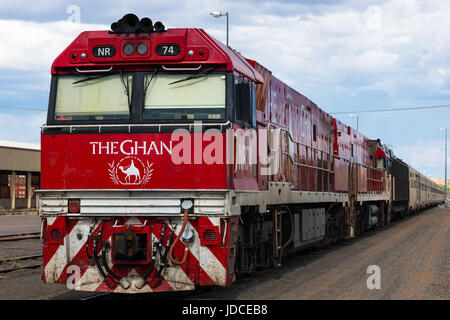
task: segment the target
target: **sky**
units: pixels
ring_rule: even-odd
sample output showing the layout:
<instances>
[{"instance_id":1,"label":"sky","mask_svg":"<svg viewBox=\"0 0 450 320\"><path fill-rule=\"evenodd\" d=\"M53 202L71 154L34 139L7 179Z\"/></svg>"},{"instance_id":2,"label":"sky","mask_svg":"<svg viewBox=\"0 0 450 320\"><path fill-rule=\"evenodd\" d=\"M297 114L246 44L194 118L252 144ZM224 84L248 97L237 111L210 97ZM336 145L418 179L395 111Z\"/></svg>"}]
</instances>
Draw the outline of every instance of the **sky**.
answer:
<instances>
[{"instance_id":1,"label":"sky","mask_svg":"<svg viewBox=\"0 0 450 320\"><path fill-rule=\"evenodd\" d=\"M327 112L358 111L358 125L360 131L371 139L379 138L392 147L396 155L428 176L444 178L445 134L440 128L450 128L450 108L442 108L395 112L362 113L369 110L444 105L450 104L450 1L442 0L291 0L275 1L253 0L246 1L230 0L226 1L212 0L122 1L117 0L99 1L49 1L0 0L0 140L40 143L40 127L45 121L46 111L16 110L10 108L46 109L48 103L51 62L82 30L109 30L109 25L131 11L139 17L149 16L153 21L162 21L167 28L197 27L203 29L219 40L226 42L226 21L224 17L217 19L208 14L213 11L229 12L229 39L231 47L268 68L280 79L306 96ZM337 118L356 129L357 121L347 114L335 114Z\"/></svg>"}]
</instances>

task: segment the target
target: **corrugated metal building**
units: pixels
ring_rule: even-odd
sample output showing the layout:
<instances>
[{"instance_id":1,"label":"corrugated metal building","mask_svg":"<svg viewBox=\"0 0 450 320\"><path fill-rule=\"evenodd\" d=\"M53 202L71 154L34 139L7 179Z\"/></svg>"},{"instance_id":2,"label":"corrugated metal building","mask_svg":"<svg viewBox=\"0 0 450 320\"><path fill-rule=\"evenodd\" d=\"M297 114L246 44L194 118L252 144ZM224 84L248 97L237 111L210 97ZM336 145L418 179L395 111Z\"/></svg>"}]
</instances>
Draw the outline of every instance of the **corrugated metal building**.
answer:
<instances>
[{"instance_id":1,"label":"corrugated metal building","mask_svg":"<svg viewBox=\"0 0 450 320\"><path fill-rule=\"evenodd\" d=\"M40 183L40 145L27 143L4 141L0 140L0 208L9 209L32 208L36 206L35 195L34 190L39 189Z\"/></svg>"}]
</instances>

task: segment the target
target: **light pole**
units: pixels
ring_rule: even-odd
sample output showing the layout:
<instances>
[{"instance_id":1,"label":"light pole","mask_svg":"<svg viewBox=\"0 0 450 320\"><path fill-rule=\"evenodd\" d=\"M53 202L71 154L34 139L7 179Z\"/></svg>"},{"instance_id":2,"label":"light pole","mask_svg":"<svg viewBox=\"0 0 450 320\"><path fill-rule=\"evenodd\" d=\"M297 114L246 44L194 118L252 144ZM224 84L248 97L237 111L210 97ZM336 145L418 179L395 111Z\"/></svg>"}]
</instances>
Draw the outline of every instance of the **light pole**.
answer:
<instances>
[{"instance_id":1,"label":"light pole","mask_svg":"<svg viewBox=\"0 0 450 320\"><path fill-rule=\"evenodd\" d=\"M209 14L216 18L219 18L223 16L226 16L226 45L229 46L229 16L228 12L223 13L221 12L212 12Z\"/></svg>"},{"instance_id":2,"label":"light pole","mask_svg":"<svg viewBox=\"0 0 450 320\"><path fill-rule=\"evenodd\" d=\"M447 205L448 203L447 186L447 128L441 128L439 129L445 131L445 197L444 204Z\"/></svg>"},{"instance_id":3,"label":"light pole","mask_svg":"<svg viewBox=\"0 0 450 320\"><path fill-rule=\"evenodd\" d=\"M357 122L357 131L359 131L359 118L357 114L355 114L357 115L353 114L348 115L352 118L356 118Z\"/></svg>"}]
</instances>

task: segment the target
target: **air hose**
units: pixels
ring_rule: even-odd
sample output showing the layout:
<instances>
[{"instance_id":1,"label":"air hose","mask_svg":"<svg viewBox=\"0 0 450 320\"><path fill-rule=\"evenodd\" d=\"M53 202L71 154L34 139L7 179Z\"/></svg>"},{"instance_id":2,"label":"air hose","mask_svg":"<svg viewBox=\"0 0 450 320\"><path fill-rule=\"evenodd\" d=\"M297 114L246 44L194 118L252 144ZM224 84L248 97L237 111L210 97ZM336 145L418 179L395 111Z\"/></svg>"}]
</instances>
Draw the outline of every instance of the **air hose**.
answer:
<instances>
[{"instance_id":1,"label":"air hose","mask_svg":"<svg viewBox=\"0 0 450 320\"><path fill-rule=\"evenodd\" d=\"M184 211L184 215L182 228L181 229L176 238L170 247L169 252L169 258L171 262L175 265L180 265L184 264L187 258L188 249L189 241L186 240L185 245L185 250L184 255L182 260L180 261L173 257L172 253L174 248L176 244L180 239L185 229L188 219L188 211Z\"/></svg>"},{"instance_id":2,"label":"air hose","mask_svg":"<svg viewBox=\"0 0 450 320\"><path fill-rule=\"evenodd\" d=\"M125 289L129 288L131 284L129 282L125 277L121 277L116 274L110 269L106 259L107 251L107 249L111 247L110 246L109 242L105 242L101 244L102 248L102 258L103 264L108 274L112 277L116 278L121 286Z\"/></svg>"},{"instance_id":3,"label":"air hose","mask_svg":"<svg viewBox=\"0 0 450 320\"><path fill-rule=\"evenodd\" d=\"M106 249L110 247L108 242L102 243L102 238L103 224L100 229L98 234L94 236L94 260L97 267L99 271L107 283L108 287L113 288L117 285L113 278L117 279L119 283L124 289L128 289L131 285L126 278L122 277L122 278L117 275L110 269L106 259L106 253L107 255ZM107 273L105 273L103 269L98 260L100 260L97 253L99 244L102 249L102 261ZM108 283L108 279L110 280Z\"/></svg>"},{"instance_id":4,"label":"air hose","mask_svg":"<svg viewBox=\"0 0 450 320\"><path fill-rule=\"evenodd\" d=\"M92 266L96 265L95 264L93 256L90 255L89 250L89 245L91 238L92 232L94 228L94 224L90 229L87 238L85 246L86 255L87 255L89 263Z\"/></svg>"},{"instance_id":5,"label":"air hose","mask_svg":"<svg viewBox=\"0 0 450 320\"><path fill-rule=\"evenodd\" d=\"M166 265L167 257L169 250L170 245L173 243L173 235L174 233L173 230L167 240L166 245L164 248L164 254L162 254L162 252L161 247L159 251L161 260L160 262L160 266L158 270L156 275L153 278L150 284L151 288L156 288L161 282L161 275L163 270Z\"/></svg>"},{"instance_id":6,"label":"air hose","mask_svg":"<svg viewBox=\"0 0 450 320\"><path fill-rule=\"evenodd\" d=\"M100 235L94 235L93 244L93 255L95 263L99 271L106 282L109 288L113 289L116 285L115 281L109 278L107 274L106 275L98 260L99 258L97 252L98 247L97 245L99 240L101 243L101 233L103 228L103 224L100 229ZM112 281L108 281L108 279L110 280Z\"/></svg>"}]
</instances>

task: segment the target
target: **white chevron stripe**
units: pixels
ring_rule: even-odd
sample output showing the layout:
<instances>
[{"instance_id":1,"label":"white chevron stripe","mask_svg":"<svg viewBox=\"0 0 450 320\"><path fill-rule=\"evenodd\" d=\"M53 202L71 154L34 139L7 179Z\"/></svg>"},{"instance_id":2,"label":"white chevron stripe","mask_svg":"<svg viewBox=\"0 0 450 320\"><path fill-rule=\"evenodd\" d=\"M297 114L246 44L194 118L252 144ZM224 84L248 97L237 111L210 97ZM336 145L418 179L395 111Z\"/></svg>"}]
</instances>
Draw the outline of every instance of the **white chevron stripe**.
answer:
<instances>
[{"instance_id":1,"label":"white chevron stripe","mask_svg":"<svg viewBox=\"0 0 450 320\"><path fill-rule=\"evenodd\" d=\"M198 233L192 226L188 221L186 228L190 227L194 234L194 242L189 245L189 250L195 257L199 262L200 266L216 284L221 285L226 285L226 280L227 272L220 261L217 258L210 250L207 246L201 246ZM182 224L178 223L177 226L176 231L177 235L180 230L181 230ZM216 221L211 221L213 224L220 223L220 218L217 218ZM168 221L165 222L168 224Z\"/></svg>"},{"instance_id":2,"label":"white chevron stripe","mask_svg":"<svg viewBox=\"0 0 450 320\"><path fill-rule=\"evenodd\" d=\"M71 232L64 237L64 244L59 246L57 250L46 266L44 271L47 282L55 282L59 279L67 264L78 254L80 250L84 250L92 220L78 220ZM194 233L195 241L189 245L189 251L200 261L200 265L211 278L219 284L222 277L217 274L226 275L226 270L210 251L206 246L202 248L199 244L199 236L195 229L188 222L188 226ZM169 267L164 268L162 276L174 290L193 290L195 285L181 267ZM89 266L78 282L75 290L95 291L103 280L103 279L96 266ZM148 285L141 289L136 289L133 284L130 288L125 290L119 285L115 288L115 292L131 293L132 292L153 292L154 290ZM132 284L139 279L139 277L133 268L127 278ZM126 224L142 224L139 220L130 218ZM47 224L52 225L57 218L48 218ZM182 224L177 224L176 233L181 230ZM98 221L95 226L96 229L102 221ZM152 233L152 238L155 239L156 235ZM172 226L167 220L166 222L171 228ZM80 233L81 239L77 238ZM201 256L204 261L199 260ZM160 259L158 254L157 259Z\"/></svg>"},{"instance_id":3,"label":"white chevron stripe","mask_svg":"<svg viewBox=\"0 0 450 320\"><path fill-rule=\"evenodd\" d=\"M208 217L208 218L212 224L212 225L216 226L220 226L220 219L222 218L212 217Z\"/></svg>"},{"instance_id":4,"label":"white chevron stripe","mask_svg":"<svg viewBox=\"0 0 450 320\"><path fill-rule=\"evenodd\" d=\"M102 276L101 275L96 266L89 266L88 268L81 278L78 285L84 290L89 291L95 291L95 290L103 280Z\"/></svg>"},{"instance_id":5,"label":"white chevron stripe","mask_svg":"<svg viewBox=\"0 0 450 320\"><path fill-rule=\"evenodd\" d=\"M84 247L87 240L90 227L90 220L78 220L76 224L72 229L70 233L65 235L63 244L59 246L57 250L45 267L45 276L48 282L52 278L54 283L59 279L66 265L70 264L70 262L78 253L82 248L84 251ZM78 234L82 235L81 236L81 240L78 239ZM99 223L97 223L96 228Z\"/></svg>"},{"instance_id":6,"label":"white chevron stripe","mask_svg":"<svg viewBox=\"0 0 450 320\"><path fill-rule=\"evenodd\" d=\"M50 217L46 218L47 220L47 226L51 226L57 218L58 217Z\"/></svg>"}]
</instances>

